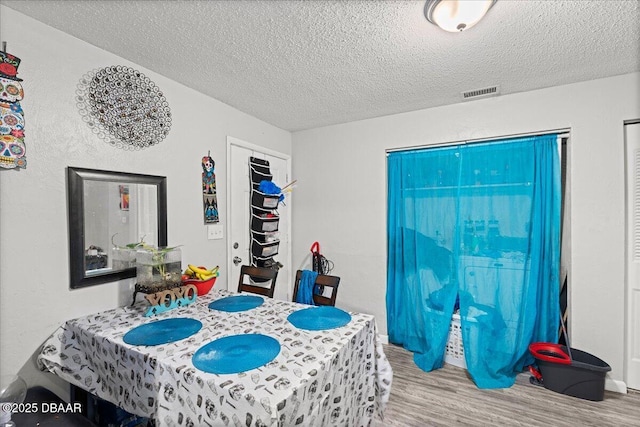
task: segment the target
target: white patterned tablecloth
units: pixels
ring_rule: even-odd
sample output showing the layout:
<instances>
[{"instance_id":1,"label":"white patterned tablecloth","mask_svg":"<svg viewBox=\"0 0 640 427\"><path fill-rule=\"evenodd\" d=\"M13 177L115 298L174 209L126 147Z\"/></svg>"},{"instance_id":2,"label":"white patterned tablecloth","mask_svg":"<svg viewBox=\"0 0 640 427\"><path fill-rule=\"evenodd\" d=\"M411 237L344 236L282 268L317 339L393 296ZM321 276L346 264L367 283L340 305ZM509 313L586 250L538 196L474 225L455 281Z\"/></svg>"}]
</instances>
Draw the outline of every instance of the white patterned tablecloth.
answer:
<instances>
[{"instance_id":1,"label":"white patterned tablecloth","mask_svg":"<svg viewBox=\"0 0 640 427\"><path fill-rule=\"evenodd\" d=\"M237 294L222 290L213 290L190 305L152 317L142 317L148 306L142 302L135 306L115 309L65 322L44 344L38 358L39 366L80 387L137 415L153 418L158 426L369 426L375 418L381 421L391 388L392 369L384 353L373 315L351 313L352 320L347 326L321 331L309 331L296 328L286 320L289 314L309 306L267 298L261 306L247 311L232 313L212 310L207 307L213 300ZM243 373L218 375L200 371L192 364L192 356L202 346L221 337L250 333L264 334L277 339L282 348L274 360L263 366ZM173 343L155 346L134 346L124 343L123 336L133 328L148 322L177 317L198 319L203 325L201 330L188 338Z\"/></svg>"}]
</instances>

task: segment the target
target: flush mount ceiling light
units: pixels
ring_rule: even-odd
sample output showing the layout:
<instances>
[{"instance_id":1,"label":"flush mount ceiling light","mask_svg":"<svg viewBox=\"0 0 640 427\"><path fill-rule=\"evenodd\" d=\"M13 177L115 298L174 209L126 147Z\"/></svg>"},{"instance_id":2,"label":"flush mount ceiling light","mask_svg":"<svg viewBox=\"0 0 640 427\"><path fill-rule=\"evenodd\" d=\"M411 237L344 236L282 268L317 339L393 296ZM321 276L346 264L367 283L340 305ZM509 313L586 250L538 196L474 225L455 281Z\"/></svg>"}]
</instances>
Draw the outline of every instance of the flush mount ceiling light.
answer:
<instances>
[{"instance_id":1,"label":"flush mount ceiling light","mask_svg":"<svg viewBox=\"0 0 640 427\"><path fill-rule=\"evenodd\" d=\"M471 28L480 21L497 0L427 0L424 10L425 15L428 21L449 32L459 32Z\"/></svg>"}]
</instances>

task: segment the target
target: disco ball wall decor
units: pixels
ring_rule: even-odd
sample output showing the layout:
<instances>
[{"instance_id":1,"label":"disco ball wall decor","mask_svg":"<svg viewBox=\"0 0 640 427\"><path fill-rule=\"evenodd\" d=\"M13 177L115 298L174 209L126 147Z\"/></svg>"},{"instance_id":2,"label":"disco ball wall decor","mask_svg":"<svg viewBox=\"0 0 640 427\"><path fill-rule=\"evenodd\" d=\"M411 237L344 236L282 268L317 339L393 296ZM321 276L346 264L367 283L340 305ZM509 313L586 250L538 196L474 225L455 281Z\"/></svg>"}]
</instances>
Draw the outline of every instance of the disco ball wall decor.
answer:
<instances>
[{"instance_id":1,"label":"disco ball wall decor","mask_svg":"<svg viewBox=\"0 0 640 427\"><path fill-rule=\"evenodd\" d=\"M131 150L143 149L161 142L169 133L171 126L171 113L168 103L159 88L141 72L126 66L117 65L91 71L83 76L77 86L76 101L82 118L97 136L116 147Z\"/></svg>"}]
</instances>

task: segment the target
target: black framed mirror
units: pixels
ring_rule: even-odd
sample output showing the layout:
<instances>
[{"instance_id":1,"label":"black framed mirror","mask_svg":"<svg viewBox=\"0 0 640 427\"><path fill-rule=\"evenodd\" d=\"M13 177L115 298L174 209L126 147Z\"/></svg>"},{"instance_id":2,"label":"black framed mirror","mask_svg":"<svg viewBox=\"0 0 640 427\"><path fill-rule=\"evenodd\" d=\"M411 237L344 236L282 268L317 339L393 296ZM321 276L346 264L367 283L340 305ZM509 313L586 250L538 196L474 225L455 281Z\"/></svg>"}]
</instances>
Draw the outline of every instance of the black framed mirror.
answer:
<instances>
[{"instance_id":1,"label":"black framed mirror","mask_svg":"<svg viewBox=\"0 0 640 427\"><path fill-rule=\"evenodd\" d=\"M68 224L69 236L70 288L74 289L136 277L135 260L131 261L132 251L127 251L127 246L144 240L147 244L159 247L167 245L166 177L121 172L67 167Z\"/></svg>"}]
</instances>

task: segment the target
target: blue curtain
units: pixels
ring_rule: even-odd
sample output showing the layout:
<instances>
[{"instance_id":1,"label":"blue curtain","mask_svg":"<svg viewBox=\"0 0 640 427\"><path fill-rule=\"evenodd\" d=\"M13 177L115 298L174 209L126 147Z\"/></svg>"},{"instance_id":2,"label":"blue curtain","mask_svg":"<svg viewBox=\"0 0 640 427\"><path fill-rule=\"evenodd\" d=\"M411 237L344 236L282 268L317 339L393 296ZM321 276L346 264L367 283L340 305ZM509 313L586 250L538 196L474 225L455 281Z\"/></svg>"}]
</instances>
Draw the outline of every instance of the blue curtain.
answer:
<instances>
[{"instance_id":1,"label":"blue curtain","mask_svg":"<svg viewBox=\"0 0 640 427\"><path fill-rule=\"evenodd\" d=\"M556 342L558 337L559 307L560 191L560 167L556 134L537 137L391 153L388 157L388 217L387 316L390 341L403 346L414 353L414 361L421 369L428 371L441 367L453 311L459 309L467 370L479 388L509 387L514 383L516 375L533 362L527 346L535 341Z\"/></svg>"}]
</instances>

